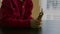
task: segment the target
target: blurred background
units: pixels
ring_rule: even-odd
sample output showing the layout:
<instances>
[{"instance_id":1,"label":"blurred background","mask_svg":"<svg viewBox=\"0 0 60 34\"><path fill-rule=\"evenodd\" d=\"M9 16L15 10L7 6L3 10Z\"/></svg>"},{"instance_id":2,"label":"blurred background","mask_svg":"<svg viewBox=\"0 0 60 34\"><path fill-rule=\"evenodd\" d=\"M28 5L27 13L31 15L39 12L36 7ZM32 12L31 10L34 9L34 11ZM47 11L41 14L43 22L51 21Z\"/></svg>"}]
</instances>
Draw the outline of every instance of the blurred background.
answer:
<instances>
[{"instance_id":1,"label":"blurred background","mask_svg":"<svg viewBox=\"0 0 60 34\"><path fill-rule=\"evenodd\" d=\"M42 21L43 19L42 24L43 22L42 29L42 33L45 34L60 34L60 0L41 0L41 7L43 8L44 14L43 18Z\"/></svg>"}]
</instances>

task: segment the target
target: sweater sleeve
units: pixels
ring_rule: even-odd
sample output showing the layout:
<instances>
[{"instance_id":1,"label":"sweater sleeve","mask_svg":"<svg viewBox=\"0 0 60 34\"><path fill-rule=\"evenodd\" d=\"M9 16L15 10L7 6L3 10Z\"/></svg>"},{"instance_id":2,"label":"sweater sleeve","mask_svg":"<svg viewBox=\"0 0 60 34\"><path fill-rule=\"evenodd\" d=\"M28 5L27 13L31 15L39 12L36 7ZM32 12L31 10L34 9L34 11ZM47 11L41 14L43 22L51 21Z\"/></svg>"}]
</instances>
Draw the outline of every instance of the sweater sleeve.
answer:
<instances>
[{"instance_id":1,"label":"sweater sleeve","mask_svg":"<svg viewBox=\"0 0 60 34\"><path fill-rule=\"evenodd\" d=\"M1 26L7 26L10 27L8 26L13 27L30 27L30 19L26 19L24 20L22 19L18 20L14 18L10 18L8 19L4 19L2 20L3 24L2 22L3 25Z\"/></svg>"}]
</instances>

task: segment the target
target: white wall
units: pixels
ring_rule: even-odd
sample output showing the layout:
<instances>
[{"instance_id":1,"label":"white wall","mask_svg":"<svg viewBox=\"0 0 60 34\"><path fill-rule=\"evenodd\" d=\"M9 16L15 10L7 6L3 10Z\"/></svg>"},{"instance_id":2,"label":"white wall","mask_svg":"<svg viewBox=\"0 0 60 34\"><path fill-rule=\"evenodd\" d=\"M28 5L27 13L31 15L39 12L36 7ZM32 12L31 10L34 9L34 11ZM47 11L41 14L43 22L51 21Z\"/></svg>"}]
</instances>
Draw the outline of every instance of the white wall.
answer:
<instances>
[{"instance_id":1,"label":"white wall","mask_svg":"<svg viewBox=\"0 0 60 34\"><path fill-rule=\"evenodd\" d=\"M46 1L48 0L41 0L41 7L42 7L44 11L44 15L42 19L43 20L42 24L43 22L42 29L42 34L60 34L60 10L59 9L55 10L53 9L47 10L46 7L47 2Z\"/></svg>"},{"instance_id":2,"label":"white wall","mask_svg":"<svg viewBox=\"0 0 60 34\"><path fill-rule=\"evenodd\" d=\"M43 8L44 13L43 20L60 20L60 9L55 9L57 10L50 8L49 11L46 7L48 6L46 6L47 4L47 0L41 0L41 8Z\"/></svg>"}]
</instances>

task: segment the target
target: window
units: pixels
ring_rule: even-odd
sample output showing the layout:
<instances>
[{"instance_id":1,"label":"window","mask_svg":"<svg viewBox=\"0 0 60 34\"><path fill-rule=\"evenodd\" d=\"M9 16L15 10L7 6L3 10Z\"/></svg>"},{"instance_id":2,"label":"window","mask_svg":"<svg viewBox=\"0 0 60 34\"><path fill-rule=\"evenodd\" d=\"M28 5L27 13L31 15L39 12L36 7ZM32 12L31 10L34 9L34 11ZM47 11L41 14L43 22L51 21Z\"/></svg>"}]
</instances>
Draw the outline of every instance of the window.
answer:
<instances>
[{"instance_id":1,"label":"window","mask_svg":"<svg viewBox=\"0 0 60 34\"><path fill-rule=\"evenodd\" d=\"M60 9L60 0L47 0L47 9L51 8L56 9Z\"/></svg>"},{"instance_id":2,"label":"window","mask_svg":"<svg viewBox=\"0 0 60 34\"><path fill-rule=\"evenodd\" d=\"M60 20L60 0L41 0L41 7L43 8L44 12L43 21L44 19L47 20Z\"/></svg>"}]
</instances>

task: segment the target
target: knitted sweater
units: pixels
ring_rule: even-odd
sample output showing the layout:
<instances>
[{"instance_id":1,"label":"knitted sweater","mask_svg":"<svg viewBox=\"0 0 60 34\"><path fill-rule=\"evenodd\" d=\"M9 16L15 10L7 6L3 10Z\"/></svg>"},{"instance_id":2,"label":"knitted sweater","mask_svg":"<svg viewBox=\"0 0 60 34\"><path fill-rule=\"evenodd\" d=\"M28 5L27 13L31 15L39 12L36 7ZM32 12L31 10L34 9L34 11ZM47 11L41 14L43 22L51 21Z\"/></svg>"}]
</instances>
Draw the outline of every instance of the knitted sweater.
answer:
<instances>
[{"instance_id":1,"label":"knitted sweater","mask_svg":"<svg viewBox=\"0 0 60 34\"><path fill-rule=\"evenodd\" d=\"M1 8L0 7L0 12L2 12L1 15L2 15L2 19L0 19L2 23L1 22L1 26L8 27L14 27L25 28L25 27L29 28L30 26L30 21L32 17L31 17L33 5L32 0L26 0L22 1L18 0L3 0Z\"/></svg>"}]
</instances>

